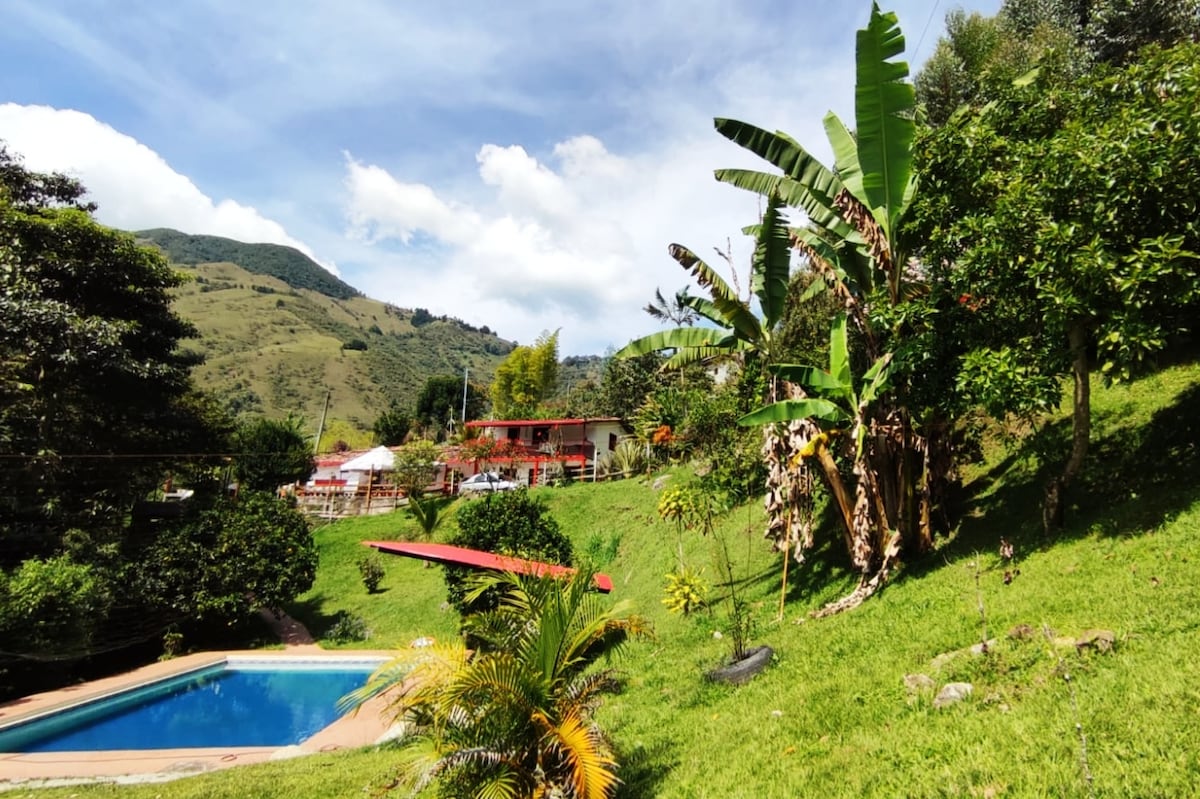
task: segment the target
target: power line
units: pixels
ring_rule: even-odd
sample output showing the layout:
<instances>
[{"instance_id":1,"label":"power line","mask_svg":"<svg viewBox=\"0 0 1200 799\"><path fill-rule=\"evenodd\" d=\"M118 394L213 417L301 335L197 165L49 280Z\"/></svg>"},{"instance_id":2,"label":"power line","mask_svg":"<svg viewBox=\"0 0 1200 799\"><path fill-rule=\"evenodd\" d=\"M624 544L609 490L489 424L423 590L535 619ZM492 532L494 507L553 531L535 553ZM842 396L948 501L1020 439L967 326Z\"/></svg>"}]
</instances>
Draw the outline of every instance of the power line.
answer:
<instances>
[{"instance_id":1,"label":"power line","mask_svg":"<svg viewBox=\"0 0 1200 799\"><path fill-rule=\"evenodd\" d=\"M914 64L917 62L923 42L939 5L941 0L935 0L915 49L912 60Z\"/></svg>"}]
</instances>

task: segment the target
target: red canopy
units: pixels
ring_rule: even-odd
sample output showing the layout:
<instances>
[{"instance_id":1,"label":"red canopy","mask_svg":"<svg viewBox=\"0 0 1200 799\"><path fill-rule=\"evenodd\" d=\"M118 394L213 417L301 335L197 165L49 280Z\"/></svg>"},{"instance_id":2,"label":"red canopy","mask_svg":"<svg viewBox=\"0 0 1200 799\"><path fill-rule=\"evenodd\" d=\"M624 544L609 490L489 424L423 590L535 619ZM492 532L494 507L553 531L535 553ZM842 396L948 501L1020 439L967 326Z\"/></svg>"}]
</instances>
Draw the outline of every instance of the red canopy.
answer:
<instances>
[{"instance_id":1,"label":"red canopy","mask_svg":"<svg viewBox=\"0 0 1200 799\"><path fill-rule=\"evenodd\" d=\"M385 553L405 556L448 565L503 571L540 576L562 577L574 574L576 570L569 567L528 560L443 544L385 541L363 541L364 545ZM611 577L597 572L593 577L596 589L603 593L611 593L613 586Z\"/></svg>"}]
</instances>

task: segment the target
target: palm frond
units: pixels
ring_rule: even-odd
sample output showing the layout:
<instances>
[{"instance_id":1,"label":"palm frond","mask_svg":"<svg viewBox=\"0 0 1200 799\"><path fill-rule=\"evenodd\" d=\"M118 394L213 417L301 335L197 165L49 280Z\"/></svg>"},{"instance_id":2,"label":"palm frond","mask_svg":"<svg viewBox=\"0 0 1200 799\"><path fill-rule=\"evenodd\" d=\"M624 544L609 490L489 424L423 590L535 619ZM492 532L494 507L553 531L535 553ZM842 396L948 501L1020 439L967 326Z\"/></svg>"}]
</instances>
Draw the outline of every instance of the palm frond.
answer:
<instances>
[{"instance_id":1,"label":"palm frond","mask_svg":"<svg viewBox=\"0 0 1200 799\"><path fill-rule=\"evenodd\" d=\"M573 795L579 799L608 799L619 783L615 773L616 762L607 743L596 726L584 722L578 715L570 714L550 730L551 747L562 756Z\"/></svg>"}]
</instances>

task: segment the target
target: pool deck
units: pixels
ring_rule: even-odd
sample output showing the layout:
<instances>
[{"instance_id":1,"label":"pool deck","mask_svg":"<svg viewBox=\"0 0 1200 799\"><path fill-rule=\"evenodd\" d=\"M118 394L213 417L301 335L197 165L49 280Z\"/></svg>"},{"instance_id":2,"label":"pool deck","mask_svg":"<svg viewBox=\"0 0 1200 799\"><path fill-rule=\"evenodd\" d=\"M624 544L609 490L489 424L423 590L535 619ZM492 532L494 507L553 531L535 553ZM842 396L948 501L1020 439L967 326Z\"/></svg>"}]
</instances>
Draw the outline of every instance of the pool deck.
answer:
<instances>
[{"instance_id":1,"label":"pool deck","mask_svg":"<svg viewBox=\"0 0 1200 799\"><path fill-rule=\"evenodd\" d=\"M225 748L39 753L0 753L0 791L61 781L125 778L120 781L145 781L162 780L234 766L373 744L385 736L390 726L381 713L388 700L384 696L364 705L357 713L345 716L296 747L229 747ZM395 653L377 650L324 650L309 643L292 644L283 650L224 651L198 653L148 665L131 672L49 692L30 695L0 706L0 724L7 724L174 675L224 662L229 657L251 657L256 660L339 659L382 656L389 657Z\"/></svg>"}]
</instances>

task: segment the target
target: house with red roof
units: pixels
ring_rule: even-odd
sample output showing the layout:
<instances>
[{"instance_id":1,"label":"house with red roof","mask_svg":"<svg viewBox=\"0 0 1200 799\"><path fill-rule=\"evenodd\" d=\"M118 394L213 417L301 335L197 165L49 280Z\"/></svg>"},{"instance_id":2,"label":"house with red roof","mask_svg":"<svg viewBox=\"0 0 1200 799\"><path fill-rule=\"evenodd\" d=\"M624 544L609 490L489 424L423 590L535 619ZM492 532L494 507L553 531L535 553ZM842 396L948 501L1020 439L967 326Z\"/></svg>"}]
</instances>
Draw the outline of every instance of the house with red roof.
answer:
<instances>
[{"instance_id":1,"label":"house with red roof","mask_svg":"<svg viewBox=\"0 0 1200 799\"><path fill-rule=\"evenodd\" d=\"M523 420L481 420L466 422L469 440L462 445L447 449L444 460L448 467L467 477L483 471L496 471L524 485L540 485L558 476L584 480L595 480L597 459L616 448L618 441L633 431L618 417Z\"/></svg>"}]
</instances>

